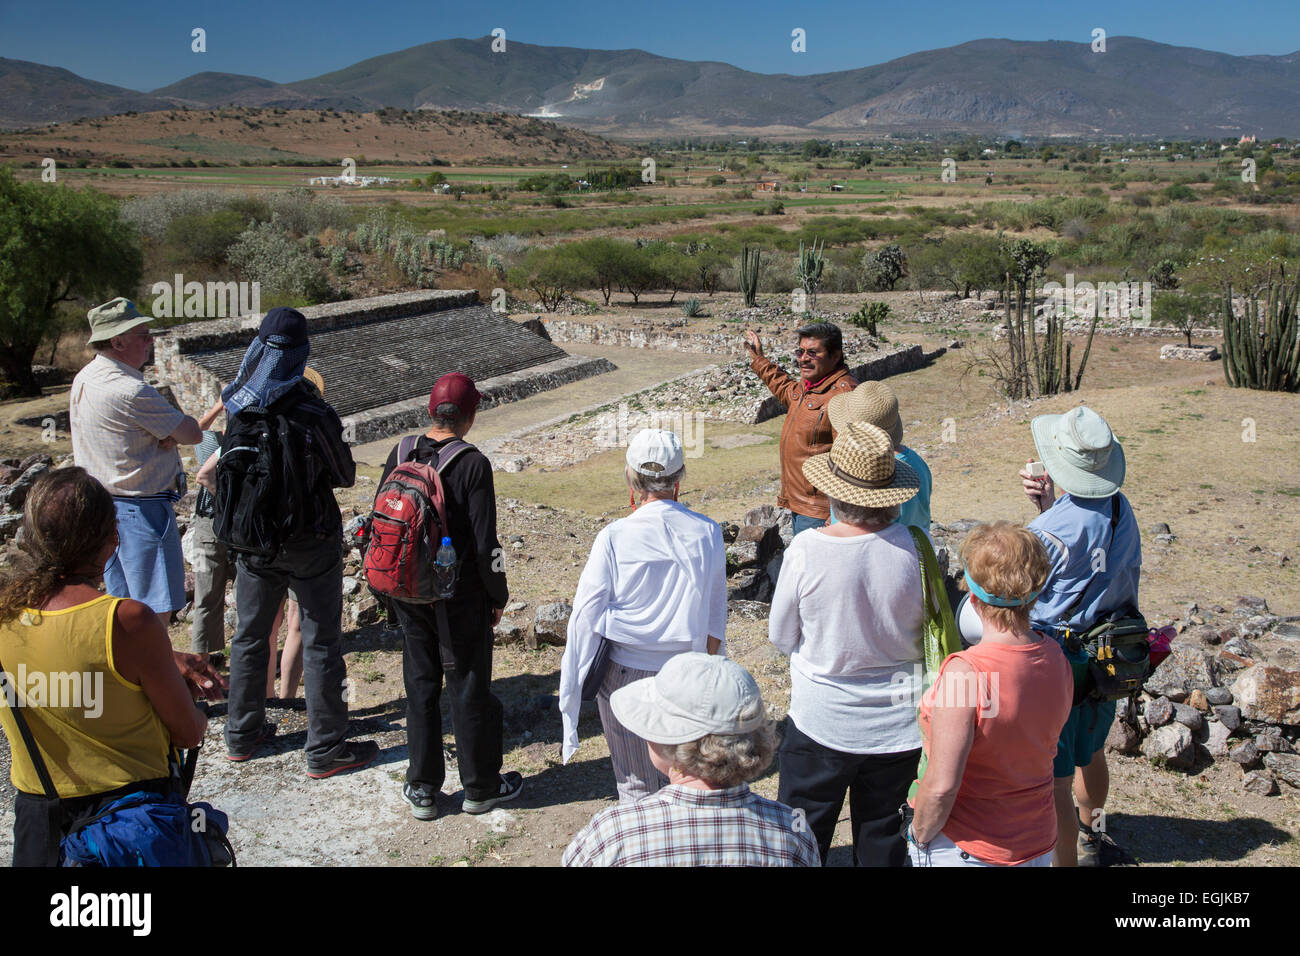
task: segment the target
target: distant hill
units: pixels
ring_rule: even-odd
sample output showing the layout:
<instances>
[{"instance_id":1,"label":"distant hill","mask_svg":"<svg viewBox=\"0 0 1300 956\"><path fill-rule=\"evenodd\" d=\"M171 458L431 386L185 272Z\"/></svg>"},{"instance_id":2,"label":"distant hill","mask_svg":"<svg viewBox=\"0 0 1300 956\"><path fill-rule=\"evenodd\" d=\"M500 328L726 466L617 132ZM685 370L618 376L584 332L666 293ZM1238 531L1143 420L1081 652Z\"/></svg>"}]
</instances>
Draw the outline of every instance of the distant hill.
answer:
<instances>
[{"instance_id":1,"label":"distant hill","mask_svg":"<svg viewBox=\"0 0 1300 956\"><path fill-rule=\"evenodd\" d=\"M1105 53L1093 53L1088 43L986 39L906 56L872 67L806 76L752 73L723 63L676 60L637 50L613 51L541 46L510 40L506 53L492 53L491 38L441 40L376 57L333 72L285 85L234 74L203 73L155 91L152 96L185 105L225 105L368 110L390 107L527 113L606 133L637 135L739 131L866 135L894 132L947 131L1038 136L1225 136L1243 132L1300 136L1300 52L1284 56L1236 56L1126 37L1109 37ZM7 116L28 115L31 123L81 115L103 103L51 92L38 110L4 100ZM146 96L106 86L121 96Z\"/></svg>"},{"instance_id":2,"label":"distant hill","mask_svg":"<svg viewBox=\"0 0 1300 956\"><path fill-rule=\"evenodd\" d=\"M637 159L630 146L613 143L589 132L538 119L502 114L434 111L367 113L224 106L218 109L171 109L78 120L0 135L0 161L32 162L48 157L69 165L81 160L97 165L119 159L142 165L167 164L185 160L235 164L339 162L342 157L365 158L366 163L428 163L432 157L455 164L491 161L518 162L567 162L588 159Z\"/></svg>"},{"instance_id":3,"label":"distant hill","mask_svg":"<svg viewBox=\"0 0 1300 956\"><path fill-rule=\"evenodd\" d=\"M34 125L84 116L96 116L168 108L171 104L166 100L124 88L85 79L67 70L19 60L0 58L0 127L13 127Z\"/></svg>"}]
</instances>

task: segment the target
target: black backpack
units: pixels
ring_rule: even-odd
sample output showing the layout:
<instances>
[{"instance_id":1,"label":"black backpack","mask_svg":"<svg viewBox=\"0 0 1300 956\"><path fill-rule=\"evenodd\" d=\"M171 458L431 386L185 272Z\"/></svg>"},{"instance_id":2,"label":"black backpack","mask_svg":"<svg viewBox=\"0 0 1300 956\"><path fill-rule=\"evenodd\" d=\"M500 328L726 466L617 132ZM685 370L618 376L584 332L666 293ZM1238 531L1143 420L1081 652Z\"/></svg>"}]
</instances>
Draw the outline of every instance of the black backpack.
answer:
<instances>
[{"instance_id":1,"label":"black backpack","mask_svg":"<svg viewBox=\"0 0 1300 956\"><path fill-rule=\"evenodd\" d=\"M293 405L277 401L274 408L248 407L231 418L216 469L213 523L214 536L233 551L272 561L287 541L314 529L321 483L328 493L329 484L310 428L286 414Z\"/></svg>"}]
</instances>

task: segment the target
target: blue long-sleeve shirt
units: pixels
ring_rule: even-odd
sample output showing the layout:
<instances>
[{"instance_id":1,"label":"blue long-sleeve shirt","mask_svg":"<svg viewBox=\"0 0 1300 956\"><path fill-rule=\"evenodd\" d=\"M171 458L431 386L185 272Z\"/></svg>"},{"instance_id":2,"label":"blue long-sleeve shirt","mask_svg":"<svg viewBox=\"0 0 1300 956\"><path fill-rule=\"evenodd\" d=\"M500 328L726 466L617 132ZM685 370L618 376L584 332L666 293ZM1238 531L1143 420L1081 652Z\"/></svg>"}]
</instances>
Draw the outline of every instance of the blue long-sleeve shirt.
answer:
<instances>
[{"instance_id":1,"label":"blue long-sleeve shirt","mask_svg":"<svg viewBox=\"0 0 1300 956\"><path fill-rule=\"evenodd\" d=\"M1141 560L1140 534L1131 506L1122 494L1116 494L1120 518L1111 537L1111 499L1076 498L1066 493L1027 526L1044 542L1053 563L1046 584L1030 613L1031 627L1059 637L1059 626L1068 624L1072 632L1078 633L1105 614L1129 604L1137 606ZM1066 619L1065 613L1082 592L1085 597Z\"/></svg>"}]
</instances>

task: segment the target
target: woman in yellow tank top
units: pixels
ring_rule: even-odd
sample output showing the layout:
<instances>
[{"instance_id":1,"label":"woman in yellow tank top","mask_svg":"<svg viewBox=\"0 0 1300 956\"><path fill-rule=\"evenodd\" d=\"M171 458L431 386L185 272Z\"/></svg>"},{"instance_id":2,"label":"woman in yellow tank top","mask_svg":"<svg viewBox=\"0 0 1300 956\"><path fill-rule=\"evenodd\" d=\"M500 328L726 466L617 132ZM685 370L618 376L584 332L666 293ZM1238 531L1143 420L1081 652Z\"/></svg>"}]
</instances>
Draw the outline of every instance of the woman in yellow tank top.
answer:
<instances>
[{"instance_id":1,"label":"woman in yellow tank top","mask_svg":"<svg viewBox=\"0 0 1300 956\"><path fill-rule=\"evenodd\" d=\"M194 705L193 687L215 697L219 690L207 673L195 674L188 655L174 655L164 627L148 605L104 595L98 589L104 567L117 545L115 508L109 492L80 467L47 471L32 487L26 499L20 562L0 575L0 657L6 676L0 719L12 753L11 781L15 787L14 866L57 865L59 841L76 818L119 796L142 789L165 789L170 748L197 746L203 738L207 718ZM36 772L9 707L20 706L61 800L57 808L47 804Z\"/></svg>"}]
</instances>

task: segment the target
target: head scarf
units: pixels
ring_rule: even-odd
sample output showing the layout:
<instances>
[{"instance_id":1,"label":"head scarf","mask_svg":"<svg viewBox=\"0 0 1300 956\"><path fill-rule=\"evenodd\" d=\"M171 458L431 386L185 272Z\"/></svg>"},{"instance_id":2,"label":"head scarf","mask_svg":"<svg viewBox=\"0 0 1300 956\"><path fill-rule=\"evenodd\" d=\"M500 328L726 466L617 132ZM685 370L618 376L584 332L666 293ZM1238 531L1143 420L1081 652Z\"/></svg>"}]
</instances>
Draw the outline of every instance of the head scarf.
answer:
<instances>
[{"instance_id":1,"label":"head scarf","mask_svg":"<svg viewBox=\"0 0 1300 956\"><path fill-rule=\"evenodd\" d=\"M301 381L310 349L306 333L306 319L294 309L276 308L267 313L257 336L247 349L234 382L222 392L222 399L228 415L232 416L249 407L268 407Z\"/></svg>"}]
</instances>

